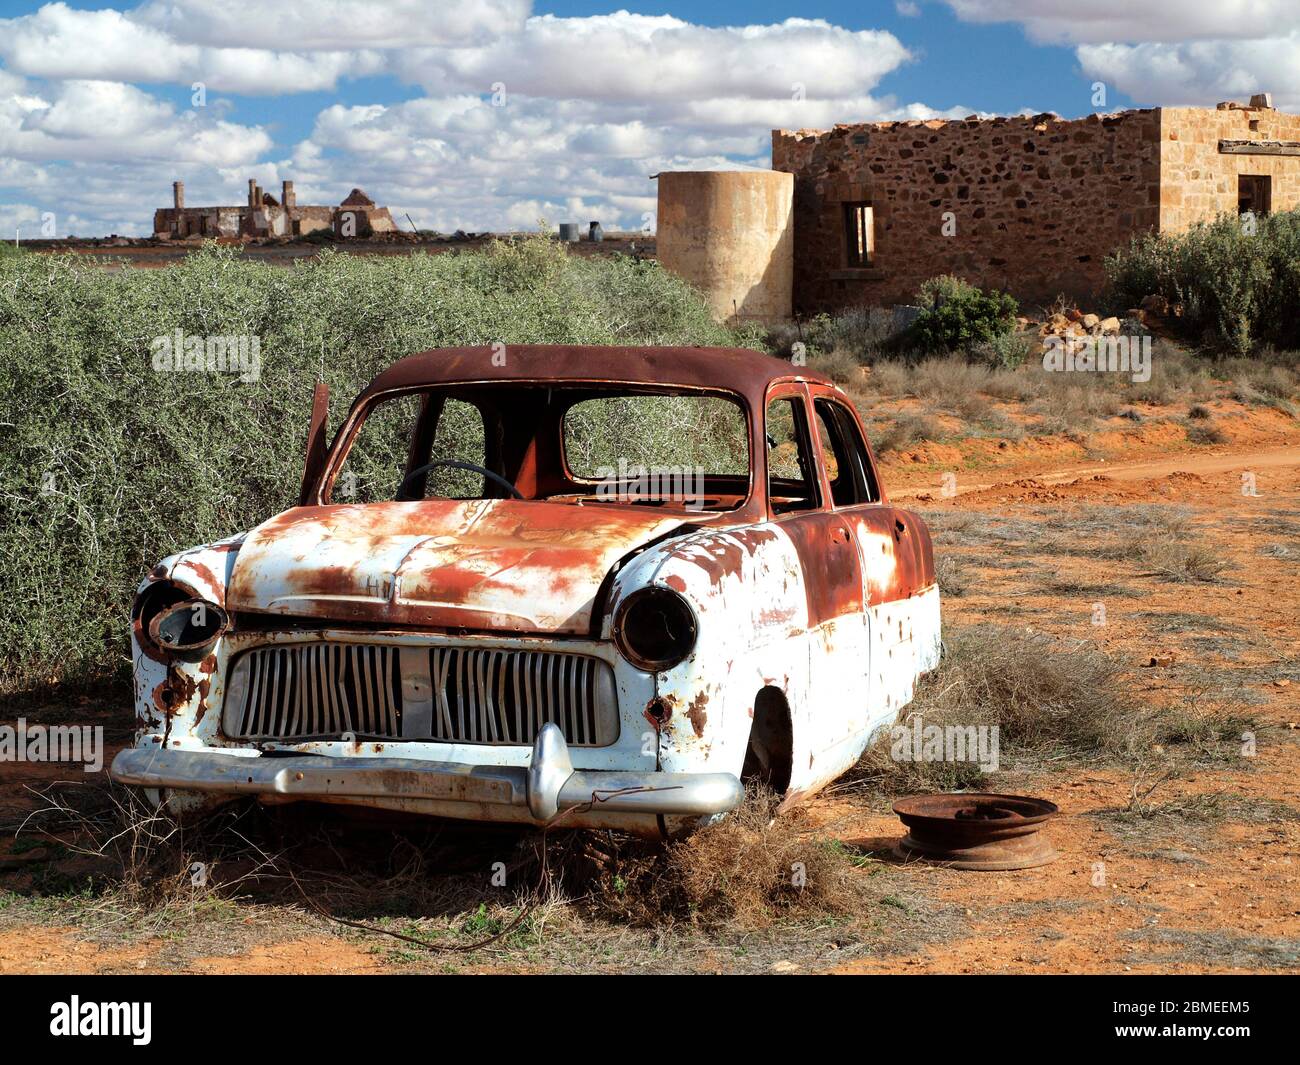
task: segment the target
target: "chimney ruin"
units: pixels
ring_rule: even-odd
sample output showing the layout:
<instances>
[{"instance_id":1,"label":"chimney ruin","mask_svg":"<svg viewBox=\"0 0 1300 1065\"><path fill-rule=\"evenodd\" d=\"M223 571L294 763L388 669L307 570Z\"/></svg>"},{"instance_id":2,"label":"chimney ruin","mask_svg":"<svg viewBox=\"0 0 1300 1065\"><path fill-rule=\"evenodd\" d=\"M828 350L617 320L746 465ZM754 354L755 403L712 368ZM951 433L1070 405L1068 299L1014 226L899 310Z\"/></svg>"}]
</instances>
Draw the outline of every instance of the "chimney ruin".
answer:
<instances>
[{"instance_id":1,"label":"chimney ruin","mask_svg":"<svg viewBox=\"0 0 1300 1065\"><path fill-rule=\"evenodd\" d=\"M256 180L250 178L248 181L248 207L254 207L258 206L258 192Z\"/></svg>"},{"instance_id":2,"label":"chimney ruin","mask_svg":"<svg viewBox=\"0 0 1300 1065\"><path fill-rule=\"evenodd\" d=\"M173 184L173 190L174 208L180 210L184 208L184 183L176 180Z\"/></svg>"},{"instance_id":3,"label":"chimney ruin","mask_svg":"<svg viewBox=\"0 0 1300 1065\"><path fill-rule=\"evenodd\" d=\"M296 206L296 196L294 190L294 186L292 181L286 180L282 182L282 191L281 204L286 208L291 208Z\"/></svg>"}]
</instances>

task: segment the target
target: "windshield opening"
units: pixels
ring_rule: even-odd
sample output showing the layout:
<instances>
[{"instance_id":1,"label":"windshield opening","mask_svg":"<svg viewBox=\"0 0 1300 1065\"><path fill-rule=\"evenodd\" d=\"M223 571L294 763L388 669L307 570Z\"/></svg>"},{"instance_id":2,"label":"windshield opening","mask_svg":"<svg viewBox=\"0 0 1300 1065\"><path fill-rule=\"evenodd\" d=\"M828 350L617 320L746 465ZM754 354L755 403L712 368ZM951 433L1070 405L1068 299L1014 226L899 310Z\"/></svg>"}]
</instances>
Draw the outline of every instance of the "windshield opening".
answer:
<instances>
[{"instance_id":1,"label":"windshield opening","mask_svg":"<svg viewBox=\"0 0 1300 1065\"><path fill-rule=\"evenodd\" d=\"M365 503L442 498L467 500L513 498L580 505L613 505L720 512L737 508L748 498L751 485L748 422L739 398L724 394L619 385L510 384L451 386L380 396L368 405L334 445L329 503Z\"/></svg>"}]
</instances>

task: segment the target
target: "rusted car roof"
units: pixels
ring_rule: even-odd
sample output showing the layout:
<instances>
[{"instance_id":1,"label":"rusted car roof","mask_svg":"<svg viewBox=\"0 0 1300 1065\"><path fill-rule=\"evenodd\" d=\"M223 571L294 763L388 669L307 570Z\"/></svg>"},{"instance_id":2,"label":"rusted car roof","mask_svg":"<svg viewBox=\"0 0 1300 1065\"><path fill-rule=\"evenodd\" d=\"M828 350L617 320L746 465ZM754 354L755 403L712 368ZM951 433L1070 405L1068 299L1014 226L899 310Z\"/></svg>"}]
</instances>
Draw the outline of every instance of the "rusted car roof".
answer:
<instances>
[{"instance_id":1,"label":"rusted car roof","mask_svg":"<svg viewBox=\"0 0 1300 1065\"><path fill-rule=\"evenodd\" d=\"M482 345L430 350L401 359L377 376L357 398L358 405L377 393L423 386L484 381L618 382L720 389L746 396L754 409L760 408L769 382L792 378L832 385L831 379L791 363L747 349L709 347L547 345Z\"/></svg>"}]
</instances>

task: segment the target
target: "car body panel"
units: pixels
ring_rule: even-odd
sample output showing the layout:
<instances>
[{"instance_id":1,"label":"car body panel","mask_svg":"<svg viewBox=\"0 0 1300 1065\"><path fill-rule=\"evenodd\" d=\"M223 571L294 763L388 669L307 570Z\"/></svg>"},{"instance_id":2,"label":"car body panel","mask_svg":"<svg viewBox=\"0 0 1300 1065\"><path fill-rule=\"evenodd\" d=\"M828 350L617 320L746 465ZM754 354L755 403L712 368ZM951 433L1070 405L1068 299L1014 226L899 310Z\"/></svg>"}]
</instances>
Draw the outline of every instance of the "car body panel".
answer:
<instances>
[{"instance_id":1,"label":"car body panel","mask_svg":"<svg viewBox=\"0 0 1300 1065\"><path fill-rule=\"evenodd\" d=\"M582 634L590 632L595 596L609 569L630 551L681 526L683 518L601 505L576 506L507 500L436 500L307 507L290 510L250 532L239 553L226 599L231 610L433 627Z\"/></svg>"}]
</instances>

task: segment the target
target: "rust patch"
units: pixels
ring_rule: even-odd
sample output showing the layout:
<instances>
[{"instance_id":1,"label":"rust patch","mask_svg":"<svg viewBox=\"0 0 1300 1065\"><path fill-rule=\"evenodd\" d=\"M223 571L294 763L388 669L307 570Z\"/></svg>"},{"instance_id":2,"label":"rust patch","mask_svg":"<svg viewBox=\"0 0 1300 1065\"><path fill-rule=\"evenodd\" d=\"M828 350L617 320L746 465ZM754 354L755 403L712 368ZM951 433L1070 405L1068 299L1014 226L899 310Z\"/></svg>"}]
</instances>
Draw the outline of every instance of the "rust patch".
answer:
<instances>
[{"instance_id":1,"label":"rust patch","mask_svg":"<svg viewBox=\"0 0 1300 1065\"><path fill-rule=\"evenodd\" d=\"M211 682L210 678L206 677L198 683L197 690L199 697L199 701L194 720L194 725L197 726L202 720L209 709L207 701L210 689Z\"/></svg>"},{"instance_id":2,"label":"rust patch","mask_svg":"<svg viewBox=\"0 0 1300 1065\"><path fill-rule=\"evenodd\" d=\"M225 584L224 580L218 578L209 567L202 563L189 558L183 558L177 564L177 568L184 566L188 568L203 582L207 584L209 588L218 593L223 591Z\"/></svg>"},{"instance_id":3,"label":"rust patch","mask_svg":"<svg viewBox=\"0 0 1300 1065\"><path fill-rule=\"evenodd\" d=\"M154 705L169 718L182 706L191 700L198 686L192 677L173 666L169 666L166 678L153 689L152 698Z\"/></svg>"},{"instance_id":4,"label":"rust patch","mask_svg":"<svg viewBox=\"0 0 1300 1065\"><path fill-rule=\"evenodd\" d=\"M699 692L688 706L687 715L697 738L702 738L707 720L706 709L709 695L705 692Z\"/></svg>"},{"instance_id":5,"label":"rust patch","mask_svg":"<svg viewBox=\"0 0 1300 1065\"><path fill-rule=\"evenodd\" d=\"M795 548L803 571L809 626L814 627L834 618L862 612L863 604L862 570L857 548L838 513L810 512L784 522L782 526Z\"/></svg>"},{"instance_id":6,"label":"rust patch","mask_svg":"<svg viewBox=\"0 0 1300 1065\"><path fill-rule=\"evenodd\" d=\"M670 721L672 714L671 703L662 697L653 698L643 712L643 716L654 728L659 729Z\"/></svg>"}]
</instances>

